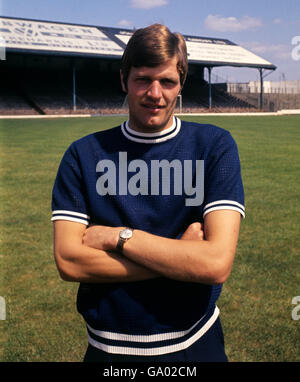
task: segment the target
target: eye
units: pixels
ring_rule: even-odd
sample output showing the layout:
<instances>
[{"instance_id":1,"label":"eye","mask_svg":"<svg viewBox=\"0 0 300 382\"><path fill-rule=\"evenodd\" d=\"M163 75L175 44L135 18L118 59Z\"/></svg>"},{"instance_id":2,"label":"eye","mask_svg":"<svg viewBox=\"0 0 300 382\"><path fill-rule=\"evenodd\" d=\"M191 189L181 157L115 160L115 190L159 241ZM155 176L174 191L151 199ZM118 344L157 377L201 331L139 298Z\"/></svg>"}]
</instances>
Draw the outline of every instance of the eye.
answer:
<instances>
[{"instance_id":1,"label":"eye","mask_svg":"<svg viewBox=\"0 0 300 382\"><path fill-rule=\"evenodd\" d=\"M161 80L161 84L165 87L170 88L177 86L178 82L174 80L169 78L166 78Z\"/></svg>"},{"instance_id":2,"label":"eye","mask_svg":"<svg viewBox=\"0 0 300 382\"><path fill-rule=\"evenodd\" d=\"M136 82L140 84L148 84L150 80L148 79L150 78L144 77L138 77L135 79L135 83Z\"/></svg>"}]
</instances>

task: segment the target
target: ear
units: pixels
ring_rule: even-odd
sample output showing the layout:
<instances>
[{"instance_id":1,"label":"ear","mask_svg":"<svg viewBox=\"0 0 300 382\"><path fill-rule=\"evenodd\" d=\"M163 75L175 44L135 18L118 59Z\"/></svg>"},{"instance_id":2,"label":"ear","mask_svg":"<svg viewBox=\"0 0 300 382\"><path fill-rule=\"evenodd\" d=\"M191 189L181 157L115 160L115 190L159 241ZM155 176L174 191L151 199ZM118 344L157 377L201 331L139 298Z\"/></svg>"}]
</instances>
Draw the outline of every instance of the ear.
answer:
<instances>
[{"instance_id":1,"label":"ear","mask_svg":"<svg viewBox=\"0 0 300 382\"><path fill-rule=\"evenodd\" d=\"M124 76L122 72L122 70L120 70L120 76L122 89L126 94L127 92L127 87L124 81Z\"/></svg>"}]
</instances>

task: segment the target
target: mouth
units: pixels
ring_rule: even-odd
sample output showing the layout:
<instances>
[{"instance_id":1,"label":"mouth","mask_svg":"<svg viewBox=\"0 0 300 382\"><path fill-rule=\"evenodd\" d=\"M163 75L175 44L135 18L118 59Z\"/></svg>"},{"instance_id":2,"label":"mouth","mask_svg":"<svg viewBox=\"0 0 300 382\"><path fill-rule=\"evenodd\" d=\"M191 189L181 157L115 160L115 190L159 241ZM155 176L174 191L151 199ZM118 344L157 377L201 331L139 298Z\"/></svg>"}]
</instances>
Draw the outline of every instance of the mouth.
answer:
<instances>
[{"instance_id":1,"label":"mouth","mask_svg":"<svg viewBox=\"0 0 300 382\"><path fill-rule=\"evenodd\" d=\"M142 104L143 107L148 109L150 111L154 112L158 112L162 109L166 107L164 105L152 104L144 103L146 104Z\"/></svg>"}]
</instances>

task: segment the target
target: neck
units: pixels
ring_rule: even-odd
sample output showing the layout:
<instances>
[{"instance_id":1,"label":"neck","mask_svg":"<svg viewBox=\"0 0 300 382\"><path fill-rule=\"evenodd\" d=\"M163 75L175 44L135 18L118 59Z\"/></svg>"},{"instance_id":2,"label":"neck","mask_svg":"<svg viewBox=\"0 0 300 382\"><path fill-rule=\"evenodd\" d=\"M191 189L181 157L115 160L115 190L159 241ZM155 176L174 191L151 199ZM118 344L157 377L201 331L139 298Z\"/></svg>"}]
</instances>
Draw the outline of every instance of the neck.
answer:
<instances>
[{"instance_id":1,"label":"neck","mask_svg":"<svg viewBox=\"0 0 300 382\"><path fill-rule=\"evenodd\" d=\"M133 130L140 133L153 133L153 134L161 132L168 129L169 128L173 125L173 114L170 115L167 121L160 125L151 125L151 121L149 124L145 125L140 123L133 117L132 117L129 112L129 127Z\"/></svg>"}]
</instances>

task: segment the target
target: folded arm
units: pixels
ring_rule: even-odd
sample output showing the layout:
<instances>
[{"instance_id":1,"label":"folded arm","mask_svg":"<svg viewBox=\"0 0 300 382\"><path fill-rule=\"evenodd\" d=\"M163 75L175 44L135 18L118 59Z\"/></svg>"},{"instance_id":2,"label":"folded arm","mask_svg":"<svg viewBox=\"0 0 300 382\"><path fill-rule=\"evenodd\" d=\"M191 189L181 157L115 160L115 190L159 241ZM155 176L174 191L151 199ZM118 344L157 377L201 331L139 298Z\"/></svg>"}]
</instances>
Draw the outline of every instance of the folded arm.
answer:
<instances>
[{"instance_id":1,"label":"folded arm","mask_svg":"<svg viewBox=\"0 0 300 382\"><path fill-rule=\"evenodd\" d=\"M236 250L238 238L240 222L240 214L236 211L222 210L220 211L214 211L206 215L204 223L204 240L174 240L151 235L142 231L135 230L132 238L126 242L123 249L123 253L125 257L138 263L166 277L183 281L196 282L207 284L221 284L225 282L230 274Z\"/></svg>"},{"instance_id":2,"label":"folded arm","mask_svg":"<svg viewBox=\"0 0 300 382\"><path fill-rule=\"evenodd\" d=\"M86 226L82 224L63 220L54 221L54 256L58 270L62 279L67 281L97 283L122 282L127 282L143 280L157 277L156 273L128 259L113 251L106 251L99 249L93 248L83 244L83 236L86 230Z\"/></svg>"},{"instance_id":3,"label":"folded arm","mask_svg":"<svg viewBox=\"0 0 300 382\"><path fill-rule=\"evenodd\" d=\"M195 223L188 227L181 240L170 239L149 234L136 229L132 238L124 244L123 255L115 252L119 232L124 227L115 227L93 226L87 229L82 224L65 221L55 221L54 226L54 250L57 266L62 278L69 281L102 282L138 281L162 276L174 279L212 284L223 283L229 276L234 258L238 236L240 220L240 214L234 211L215 211L206 215L204 227L205 235L205 241L200 223Z\"/></svg>"}]
</instances>

